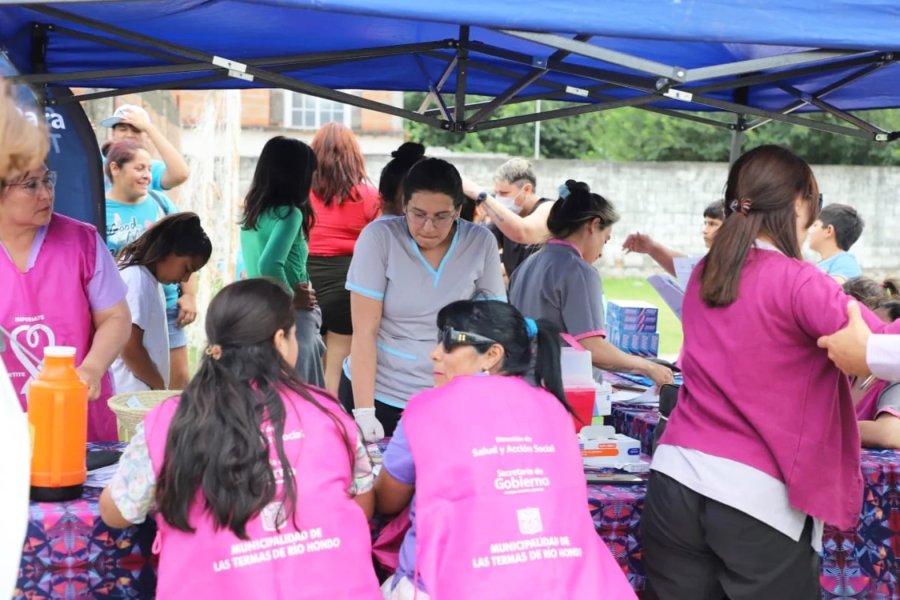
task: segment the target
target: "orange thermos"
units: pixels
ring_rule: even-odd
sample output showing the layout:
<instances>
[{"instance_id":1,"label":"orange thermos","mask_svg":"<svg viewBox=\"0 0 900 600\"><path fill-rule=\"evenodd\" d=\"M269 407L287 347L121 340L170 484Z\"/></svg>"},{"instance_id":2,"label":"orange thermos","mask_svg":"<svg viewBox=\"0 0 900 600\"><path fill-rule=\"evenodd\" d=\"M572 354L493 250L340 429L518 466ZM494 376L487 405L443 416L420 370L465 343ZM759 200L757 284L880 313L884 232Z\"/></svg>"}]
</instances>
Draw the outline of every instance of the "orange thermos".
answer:
<instances>
[{"instance_id":1,"label":"orange thermos","mask_svg":"<svg viewBox=\"0 0 900 600\"><path fill-rule=\"evenodd\" d=\"M33 444L31 482L31 498L36 501L63 501L81 497L86 477L86 457L88 394L88 387L79 377L75 369L75 348L66 346L50 346L45 348L43 366L35 378L30 382L28 392L28 417L34 435Z\"/></svg>"}]
</instances>

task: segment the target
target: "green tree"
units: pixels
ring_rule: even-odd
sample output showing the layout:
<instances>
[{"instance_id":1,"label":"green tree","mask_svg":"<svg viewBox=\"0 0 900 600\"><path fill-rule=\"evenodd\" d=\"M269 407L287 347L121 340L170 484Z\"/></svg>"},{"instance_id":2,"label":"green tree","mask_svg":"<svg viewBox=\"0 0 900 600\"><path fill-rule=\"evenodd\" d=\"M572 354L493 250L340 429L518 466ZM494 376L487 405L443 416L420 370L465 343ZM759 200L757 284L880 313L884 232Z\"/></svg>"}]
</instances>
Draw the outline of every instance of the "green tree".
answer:
<instances>
[{"instance_id":1,"label":"green tree","mask_svg":"<svg viewBox=\"0 0 900 600\"><path fill-rule=\"evenodd\" d=\"M543 121L541 125L540 152L543 158L598 159L620 161L728 161L731 142L731 130L633 108L623 108ZM778 122L771 122L746 133L743 149L767 143L784 144L814 164L900 165L900 142L880 143ZM443 146L459 152L493 152L524 156L532 156L535 124L526 124L466 134L448 132L413 122L407 122L407 136L428 146ZM900 131L900 110L860 111L859 116L889 131ZM502 118L535 112L535 103L527 102L504 106L493 117ZM424 94L406 94L406 108L418 108ZM811 114L807 118L848 125L829 115ZM541 107L545 111L568 106L562 103L544 101ZM708 112L707 117L725 121L727 116Z\"/></svg>"}]
</instances>

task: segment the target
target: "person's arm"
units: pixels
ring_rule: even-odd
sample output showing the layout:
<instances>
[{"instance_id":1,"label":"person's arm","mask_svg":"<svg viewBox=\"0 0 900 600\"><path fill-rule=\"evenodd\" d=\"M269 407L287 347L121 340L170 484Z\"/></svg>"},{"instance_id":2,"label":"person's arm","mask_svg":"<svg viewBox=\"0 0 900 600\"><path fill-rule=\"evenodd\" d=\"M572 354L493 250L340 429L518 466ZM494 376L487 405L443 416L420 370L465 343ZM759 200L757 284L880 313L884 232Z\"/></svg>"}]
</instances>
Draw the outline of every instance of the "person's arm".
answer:
<instances>
[{"instance_id":1,"label":"person's arm","mask_svg":"<svg viewBox=\"0 0 900 600\"><path fill-rule=\"evenodd\" d=\"M146 442L143 424L139 424L134 435L120 458L116 472L100 496L99 504L100 516L109 527L119 529L144 522L153 505L156 486L156 479Z\"/></svg>"},{"instance_id":2,"label":"person's arm","mask_svg":"<svg viewBox=\"0 0 900 600\"><path fill-rule=\"evenodd\" d=\"M532 213L524 217L516 214L498 202L492 195L488 194L485 200L479 205L490 218L493 225L512 241L521 244L539 244L545 242L550 236L547 222L553 202L545 202L537 206Z\"/></svg>"},{"instance_id":3,"label":"person's arm","mask_svg":"<svg viewBox=\"0 0 900 600\"><path fill-rule=\"evenodd\" d=\"M392 515L401 512L410 502L415 491L416 469L412 453L405 432L403 419L401 419L396 428L390 443L384 454L382 468L375 482L376 509L379 514Z\"/></svg>"},{"instance_id":4,"label":"person's arm","mask_svg":"<svg viewBox=\"0 0 900 600\"><path fill-rule=\"evenodd\" d=\"M181 295L177 300L178 314L176 324L181 327L183 327L191 323L196 319L197 313L196 295L198 288L198 277L197 273L193 273L187 281L181 284Z\"/></svg>"},{"instance_id":5,"label":"person's arm","mask_svg":"<svg viewBox=\"0 0 900 600\"><path fill-rule=\"evenodd\" d=\"M353 329L350 354L351 366L351 378L355 408L374 408L374 401L376 370L376 345L377 335L380 328L383 308L383 302L351 291L351 318Z\"/></svg>"},{"instance_id":6,"label":"person's arm","mask_svg":"<svg viewBox=\"0 0 900 600\"><path fill-rule=\"evenodd\" d=\"M402 511L410 502L414 494L415 489L415 485L407 484L401 482L394 478L386 469L382 469L376 479L375 486L375 509L379 514L388 515L394 515Z\"/></svg>"},{"instance_id":7,"label":"person's arm","mask_svg":"<svg viewBox=\"0 0 900 600\"><path fill-rule=\"evenodd\" d=\"M900 449L900 419L896 415L885 412L876 416L875 420L858 422L861 441L863 447L872 447L890 449Z\"/></svg>"},{"instance_id":8,"label":"person's arm","mask_svg":"<svg viewBox=\"0 0 900 600\"><path fill-rule=\"evenodd\" d=\"M640 357L628 354L620 350L600 336L593 336L577 340L591 353L592 364L601 369L640 373L652 379L657 386L674 382L673 372L668 368Z\"/></svg>"},{"instance_id":9,"label":"person's arm","mask_svg":"<svg viewBox=\"0 0 900 600\"><path fill-rule=\"evenodd\" d=\"M622 247L625 251L647 254L668 273L674 276L676 275L674 264L674 259L678 257L685 257L687 255L664 246L655 240L651 236L639 232L635 232L627 237Z\"/></svg>"},{"instance_id":10,"label":"person's arm","mask_svg":"<svg viewBox=\"0 0 900 600\"><path fill-rule=\"evenodd\" d=\"M353 499L361 508L367 520L369 520L373 517L375 510L375 495L374 490L370 490L364 493L355 495Z\"/></svg>"},{"instance_id":11,"label":"person's arm","mask_svg":"<svg viewBox=\"0 0 900 600\"><path fill-rule=\"evenodd\" d=\"M124 363L135 376L153 390L165 390L165 382L157 367L153 362L143 344L144 329L135 324L131 324L131 334L121 354Z\"/></svg>"},{"instance_id":12,"label":"person's arm","mask_svg":"<svg viewBox=\"0 0 900 600\"><path fill-rule=\"evenodd\" d=\"M494 235L484 235L483 248L484 263L482 271L475 283L477 293L485 295L490 299L494 299L503 301L507 301L507 284L503 267L498 253L494 244L495 240Z\"/></svg>"},{"instance_id":13,"label":"person's arm","mask_svg":"<svg viewBox=\"0 0 900 600\"><path fill-rule=\"evenodd\" d=\"M302 215L298 209L292 208L285 217L276 219L274 226L260 254L258 265L260 275L271 277L286 283L288 282L285 266L289 252L299 234L301 236Z\"/></svg>"},{"instance_id":14,"label":"person's arm","mask_svg":"<svg viewBox=\"0 0 900 600\"><path fill-rule=\"evenodd\" d=\"M895 333L878 335L874 334L866 336L864 332L859 332L858 337L855 341L848 340L845 344L837 340L836 344L841 344L838 348L848 353L854 353L858 356L853 362L862 364L878 378L891 381L900 381L900 335ZM836 361L832 356L832 351L829 347L829 358Z\"/></svg>"},{"instance_id":15,"label":"person's arm","mask_svg":"<svg viewBox=\"0 0 900 600\"><path fill-rule=\"evenodd\" d=\"M129 111L123 121L146 133L149 139L153 144L166 167L161 179L160 184L163 189L168 190L185 182L189 175L189 167L181 154L165 137L155 125L140 114Z\"/></svg>"},{"instance_id":16,"label":"person's arm","mask_svg":"<svg viewBox=\"0 0 900 600\"><path fill-rule=\"evenodd\" d=\"M132 526L133 523L124 518L121 512L112 499L109 489L108 487L102 491L99 501L99 507L100 517L107 526L114 529L123 529Z\"/></svg>"},{"instance_id":17,"label":"person's arm","mask_svg":"<svg viewBox=\"0 0 900 600\"><path fill-rule=\"evenodd\" d=\"M131 330L131 315L126 300L121 300L109 308L92 312L92 318L94 333L90 349L81 363L76 369L80 377L88 384L89 392L89 399L93 400L99 397L102 377L125 346L129 338Z\"/></svg>"},{"instance_id":18,"label":"person's arm","mask_svg":"<svg viewBox=\"0 0 900 600\"><path fill-rule=\"evenodd\" d=\"M373 491L374 485L374 476L372 463L362 437L357 437L356 449L352 476L353 480L350 490L350 494L363 511L367 519L371 519L374 513L375 500Z\"/></svg>"}]
</instances>

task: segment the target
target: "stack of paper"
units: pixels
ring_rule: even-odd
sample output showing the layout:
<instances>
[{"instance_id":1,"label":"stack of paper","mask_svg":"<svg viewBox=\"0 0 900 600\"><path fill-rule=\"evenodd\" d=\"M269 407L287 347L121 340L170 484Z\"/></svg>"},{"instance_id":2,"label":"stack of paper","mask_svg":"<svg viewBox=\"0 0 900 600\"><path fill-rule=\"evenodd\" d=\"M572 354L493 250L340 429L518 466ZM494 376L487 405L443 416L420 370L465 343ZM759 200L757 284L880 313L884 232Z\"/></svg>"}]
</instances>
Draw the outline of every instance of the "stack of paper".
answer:
<instances>
[{"instance_id":1,"label":"stack of paper","mask_svg":"<svg viewBox=\"0 0 900 600\"><path fill-rule=\"evenodd\" d=\"M110 465L93 470L87 473L86 487L103 488L108 485L116 472L118 468L118 462Z\"/></svg>"}]
</instances>

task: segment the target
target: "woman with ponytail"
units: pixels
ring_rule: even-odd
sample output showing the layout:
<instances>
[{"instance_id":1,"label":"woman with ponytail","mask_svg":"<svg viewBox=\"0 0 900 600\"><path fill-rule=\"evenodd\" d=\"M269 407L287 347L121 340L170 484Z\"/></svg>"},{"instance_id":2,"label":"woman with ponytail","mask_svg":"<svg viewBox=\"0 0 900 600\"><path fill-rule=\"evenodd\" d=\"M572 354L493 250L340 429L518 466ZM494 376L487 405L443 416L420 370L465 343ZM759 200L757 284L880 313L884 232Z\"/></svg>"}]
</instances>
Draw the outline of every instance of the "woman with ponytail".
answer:
<instances>
[{"instance_id":1,"label":"woman with ponytail","mask_svg":"<svg viewBox=\"0 0 900 600\"><path fill-rule=\"evenodd\" d=\"M294 369L298 351L292 295L279 283L265 279L247 279L224 287L210 303L205 321L209 345L198 370L180 397L171 398L150 412L123 455L117 474L100 498L101 516L111 528L143 522L152 506L156 508L159 531L154 549L160 553L158 596L162 598L219 598L376 599L380 597L372 563L367 519L373 505L371 466L352 419L342 411L333 397L304 383Z\"/></svg>"},{"instance_id":2,"label":"woman with ponytail","mask_svg":"<svg viewBox=\"0 0 900 600\"><path fill-rule=\"evenodd\" d=\"M705 258L692 273L683 301L684 346L681 361L684 378L677 404L655 453L641 525L651 597L668 598L794 599L820 597L819 558L823 521L844 530L856 526L862 494L859 433L848 381L817 344L817 338L842 328L847 322L847 297L835 281L801 258L801 246L822 205L816 179L807 163L785 148L768 145L747 152L732 165L725 190L726 218ZM884 326L875 315L863 308L865 321L877 332Z\"/></svg>"},{"instance_id":3,"label":"woman with ponytail","mask_svg":"<svg viewBox=\"0 0 900 600\"><path fill-rule=\"evenodd\" d=\"M438 342L431 354L435 387L412 396L385 454L383 467L375 484L378 512L395 515L409 505L412 525L401 547L398 571L384 586L385 598L394 600L438 598L546 598L635 598L627 580L595 531L583 501L587 492L570 409L564 397L560 367L559 331L549 321L525 319L511 304L493 300L456 301L442 308L437 316ZM546 539L567 539L562 547L531 544ZM537 386L524 378L532 364ZM494 550L497 545L508 546L510 550Z\"/></svg>"},{"instance_id":4,"label":"woman with ponytail","mask_svg":"<svg viewBox=\"0 0 900 600\"><path fill-rule=\"evenodd\" d=\"M638 372L650 378L658 385L672 383L673 377L670 369L640 357L626 354L606 340L602 284L600 275L593 265L601 256L605 245L611 237L613 226L620 218L612 203L591 191L587 184L570 180L560 187L560 199L552 205L547 222L552 237L541 250L527 259L516 270L510 282L510 302L522 312L547 319L563 332L571 336L590 352L594 366L602 369Z\"/></svg>"}]
</instances>

